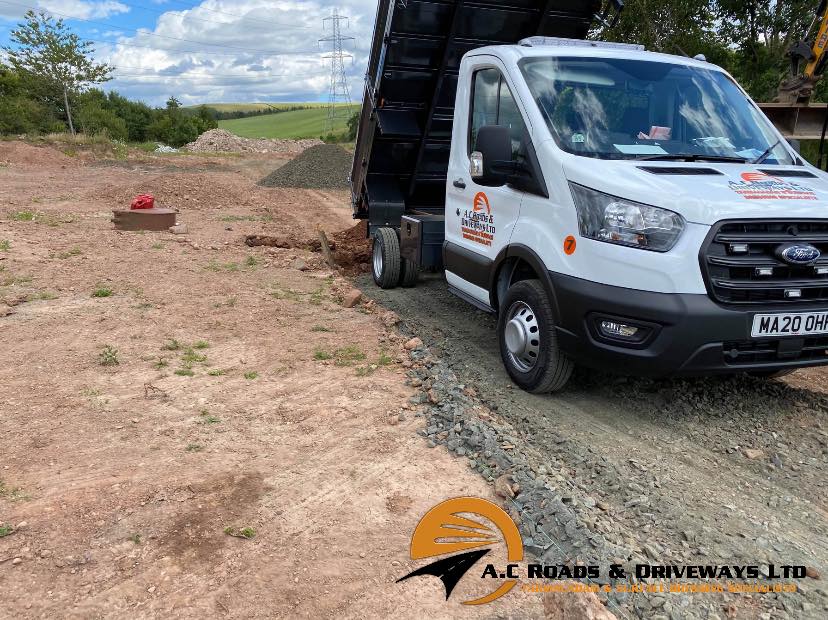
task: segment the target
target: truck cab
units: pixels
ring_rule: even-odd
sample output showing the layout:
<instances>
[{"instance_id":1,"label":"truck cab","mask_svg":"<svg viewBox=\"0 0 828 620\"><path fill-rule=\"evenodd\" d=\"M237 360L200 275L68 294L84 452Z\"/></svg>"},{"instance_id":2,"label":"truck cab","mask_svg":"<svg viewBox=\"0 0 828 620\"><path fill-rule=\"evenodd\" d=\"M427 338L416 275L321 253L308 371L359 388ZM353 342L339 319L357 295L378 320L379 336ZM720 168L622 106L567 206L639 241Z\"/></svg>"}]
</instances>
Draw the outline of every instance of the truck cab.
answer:
<instances>
[{"instance_id":1,"label":"truck cab","mask_svg":"<svg viewBox=\"0 0 828 620\"><path fill-rule=\"evenodd\" d=\"M802 367L828 363L828 178L803 160L726 71L705 61L649 52L638 46L539 36L523 39L518 44L486 46L467 51L459 65L441 209L407 207L398 225L374 227L374 280L381 286L414 285L421 267L443 267L449 290L475 306L498 316L497 336L504 365L517 386L534 393L562 389L576 364L627 374L658 376L745 373L772 377Z\"/></svg>"}]
</instances>

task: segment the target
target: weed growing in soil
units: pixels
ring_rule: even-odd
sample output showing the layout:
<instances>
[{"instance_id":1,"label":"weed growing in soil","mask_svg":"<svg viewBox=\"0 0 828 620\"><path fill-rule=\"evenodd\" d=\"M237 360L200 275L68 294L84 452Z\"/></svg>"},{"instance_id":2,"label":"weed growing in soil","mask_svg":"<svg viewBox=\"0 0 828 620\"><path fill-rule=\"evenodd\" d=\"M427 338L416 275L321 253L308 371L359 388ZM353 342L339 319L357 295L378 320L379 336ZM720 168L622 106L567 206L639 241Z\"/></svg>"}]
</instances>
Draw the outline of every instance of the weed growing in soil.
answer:
<instances>
[{"instance_id":1,"label":"weed growing in soil","mask_svg":"<svg viewBox=\"0 0 828 620\"><path fill-rule=\"evenodd\" d=\"M256 530L250 527L245 527L239 530L233 527L229 526L224 529L224 534L234 537L248 539L253 539L256 535Z\"/></svg>"},{"instance_id":2,"label":"weed growing in soil","mask_svg":"<svg viewBox=\"0 0 828 620\"><path fill-rule=\"evenodd\" d=\"M338 366L352 366L355 362L365 360L367 356L355 345L349 345L349 346L339 349L335 352L336 364Z\"/></svg>"},{"instance_id":3,"label":"weed growing in soil","mask_svg":"<svg viewBox=\"0 0 828 620\"><path fill-rule=\"evenodd\" d=\"M194 349L201 350L209 348L210 346L209 342L201 340L201 341L196 342L193 346Z\"/></svg>"},{"instance_id":4,"label":"weed growing in soil","mask_svg":"<svg viewBox=\"0 0 828 620\"><path fill-rule=\"evenodd\" d=\"M120 363L118 356L118 350L107 344L99 355L99 364L106 367L118 366Z\"/></svg>"},{"instance_id":5,"label":"weed growing in soil","mask_svg":"<svg viewBox=\"0 0 828 620\"><path fill-rule=\"evenodd\" d=\"M60 253L56 256L63 261L72 257L78 256L84 254L80 248L75 247L65 252Z\"/></svg>"},{"instance_id":6,"label":"weed growing in soil","mask_svg":"<svg viewBox=\"0 0 828 620\"><path fill-rule=\"evenodd\" d=\"M199 444L190 444L184 449L188 452L200 452L203 450L203 446Z\"/></svg>"},{"instance_id":7,"label":"weed growing in soil","mask_svg":"<svg viewBox=\"0 0 828 620\"><path fill-rule=\"evenodd\" d=\"M171 351L177 351L181 349L181 344L176 339L171 339L166 343L162 346L162 350Z\"/></svg>"},{"instance_id":8,"label":"weed growing in soil","mask_svg":"<svg viewBox=\"0 0 828 620\"><path fill-rule=\"evenodd\" d=\"M159 250L163 249L163 244L159 243L156 243L151 246L151 249L155 250Z\"/></svg>"},{"instance_id":9,"label":"weed growing in soil","mask_svg":"<svg viewBox=\"0 0 828 620\"><path fill-rule=\"evenodd\" d=\"M321 349L317 349L314 353L314 359L319 361L330 360L333 356L329 353Z\"/></svg>"},{"instance_id":10,"label":"weed growing in soil","mask_svg":"<svg viewBox=\"0 0 828 620\"><path fill-rule=\"evenodd\" d=\"M141 544L141 538L142 538L140 533L136 533L129 537L129 540L133 542L134 544L139 545Z\"/></svg>"},{"instance_id":11,"label":"weed growing in soil","mask_svg":"<svg viewBox=\"0 0 828 620\"><path fill-rule=\"evenodd\" d=\"M96 298L108 298L114 295L114 291L110 288L106 287L100 287L94 290L91 297Z\"/></svg>"},{"instance_id":12,"label":"weed growing in soil","mask_svg":"<svg viewBox=\"0 0 828 620\"><path fill-rule=\"evenodd\" d=\"M214 416L209 414L208 410L202 410L200 414L200 418L199 423L208 425L221 423L220 419Z\"/></svg>"},{"instance_id":13,"label":"weed growing in soil","mask_svg":"<svg viewBox=\"0 0 828 620\"><path fill-rule=\"evenodd\" d=\"M12 526L7 524L0 524L0 538L8 536L14 533L16 529Z\"/></svg>"},{"instance_id":14,"label":"weed growing in soil","mask_svg":"<svg viewBox=\"0 0 828 620\"><path fill-rule=\"evenodd\" d=\"M259 263L258 259L254 256L251 255L246 258L245 262L245 266L251 268L255 268Z\"/></svg>"},{"instance_id":15,"label":"weed growing in soil","mask_svg":"<svg viewBox=\"0 0 828 620\"><path fill-rule=\"evenodd\" d=\"M19 487L8 487L3 480L0 480L0 497L1 497L10 501L20 501L28 499L28 495Z\"/></svg>"},{"instance_id":16,"label":"weed growing in soil","mask_svg":"<svg viewBox=\"0 0 828 620\"><path fill-rule=\"evenodd\" d=\"M36 213L29 211L23 211L12 214L12 220L20 222L29 222L34 221L36 217Z\"/></svg>"},{"instance_id":17,"label":"weed growing in soil","mask_svg":"<svg viewBox=\"0 0 828 620\"><path fill-rule=\"evenodd\" d=\"M332 331L328 328L324 326L319 325L313 326L311 331L314 332L330 332Z\"/></svg>"},{"instance_id":18,"label":"weed growing in soil","mask_svg":"<svg viewBox=\"0 0 828 620\"><path fill-rule=\"evenodd\" d=\"M207 356L202 354L197 353L193 348L187 348L181 356L181 360L185 367L192 367L193 364L199 363L203 363L207 361Z\"/></svg>"},{"instance_id":19,"label":"weed growing in soil","mask_svg":"<svg viewBox=\"0 0 828 620\"><path fill-rule=\"evenodd\" d=\"M212 377L216 377L226 375L227 371L222 369L213 369L208 372L208 375Z\"/></svg>"},{"instance_id":20,"label":"weed growing in soil","mask_svg":"<svg viewBox=\"0 0 828 620\"><path fill-rule=\"evenodd\" d=\"M153 365L156 370L160 370L164 368L168 367L169 363L166 359L162 358L159 358L157 362Z\"/></svg>"},{"instance_id":21,"label":"weed growing in soil","mask_svg":"<svg viewBox=\"0 0 828 620\"><path fill-rule=\"evenodd\" d=\"M178 376L188 377L192 377L195 375L194 371L188 368L181 368L176 370L174 374Z\"/></svg>"},{"instance_id":22,"label":"weed growing in soil","mask_svg":"<svg viewBox=\"0 0 828 620\"><path fill-rule=\"evenodd\" d=\"M250 372L244 373L244 378L248 380L255 380L259 377L259 373L254 371Z\"/></svg>"},{"instance_id":23,"label":"weed growing in soil","mask_svg":"<svg viewBox=\"0 0 828 620\"><path fill-rule=\"evenodd\" d=\"M6 252L10 250L11 248L11 242L7 240L3 240L1 241L0 242L0 251L4 251Z\"/></svg>"}]
</instances>

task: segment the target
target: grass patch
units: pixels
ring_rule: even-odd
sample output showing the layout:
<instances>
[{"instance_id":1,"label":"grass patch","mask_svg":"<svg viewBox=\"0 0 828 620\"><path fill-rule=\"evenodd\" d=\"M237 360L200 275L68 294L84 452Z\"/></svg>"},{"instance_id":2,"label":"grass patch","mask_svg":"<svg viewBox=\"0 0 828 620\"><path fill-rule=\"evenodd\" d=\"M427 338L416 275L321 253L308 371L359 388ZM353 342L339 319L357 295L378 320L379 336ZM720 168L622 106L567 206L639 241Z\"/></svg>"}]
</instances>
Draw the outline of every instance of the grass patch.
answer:
<instances>
[{"instance_id":1,"label":"grass patch","mask_svg":"<svg viewBox=\"0 0 828 620\"><path fill-rule=\"evenodd\" d=\"M187 377L191 377L195 376L195 374L193 370L189 368L180 368L175 371L174 374L178 376Z\"/></svg>"},{"instance_id":2,"label":"grass patch","mask_svg":"<svg viewBox=\"0 0 828 620\"><path fill-rule=\"evenodd\" d=\"M151 249L156 250L162 250L164 246L160 243L156 243L151 246Z\"/></svg>"},{"instance_id":3,"label":"grass patch","mask_svg":"<svg viewBox=\"0 0 828 620\"><path fill-rule=\"evenodd\" d=\"M256 535L256 531L251 527L246 527L239 529L229 526L224 529L224 533L229 536L240 538L249 539L253 539Z\"/></svg>"},{"instance_id":4,"label":"grass patch","mask_svg":"<svg viewBox=\"0 0 828 620\"><path fill-rule=\"evenodd\" d=\"M249 268L255 268L259 263L258 259L254 256L251 255L246 258L245 262L245 266Z\"/></svg>"},{"instance_id":5,"label":"grass patch","mask_svg":"<svg viewBox=\"0 0 828 620\"><path fill-rule=\"evenodd\" d=\"M182 362L186 365L191 366L197 363L203 363L207 361L207 356L202 354L197 353L193 348L189 348L184 351L181 357Z\"/></svg>"},{"instance_id":6,"label":"grass patch","mask_svg":"<svg viewBox=\"0 0 828 620\"><path fill-rule=\"evenodd\" d=\"M36 213L31 211L23 211L12 214L11 218L13 221L24 222L33 222L36 218Z\"/></svg>"},{"instance_id":7,"label":"grass patch","mask_svg":"<svg viewBox=\"0 0 828 620\"><path fill-rule=\"evenodd\" d=\"M204 447L199 444L188 444L185 449L185 451L194 453L203 451Z\"/></svg>"},{"instance_id":8,"label":"grass patch","mask_svg":"<svg viewBox=\"0 0 828 620\"><path fill-rule=\"evenodd\" d=\"M209 342L201 340L196 342L193 346L194 349L199 350L208 349L210 346Z\"/></svg>"},{"instance_id":9,"label":"grass patch","mask_svg":"<svg viewBox=\"0 0 828 620\"><path fill-rule=\"evenodd\" d=\"M84 254L80 248L75 247L65 252L62 252L57 255L58 259L65 260L77 256Z\"/></svg>"},{"instance_id":10,"label":"grass patch","mask_svg":"<svg viewBox=\"0 0 828 620\"><path fill-rule=\"evenodd\" d=\"M137 545L140 545L142 541L142 537L140 533L136 533L129 537L130 541Z\"/></svg>"},{"instance_id":11,"label":"grass patch","mask_svg":"<svg viewBox=\"0 0 828 620\"><path fill-rule=\"evenodd\" d=\"M15 528L13 526L6 524L0 524L0 538L3 538L12 534L15 532Z\"/></svg>"},{"instance_id":12,"label":"grass patch","mask_svg":"<svg viewBox=\"0 0 828 620\"><path fill-rule=\"evenodd\" d=\"M199 423L208 425L217 424L221 422L219 418L209 414L208 410L202 410L200 414L200 418Z\"/></svg>"},{"instance_id":13,"label":"grass patch","mask_svg":"<svg viewBox=\"0 0 828 620\"><path fill-rule=\"evenodd\" d=\"M208 376L214 377L223 376L227 374L227 371L222 369L213 369L208 372Z\"/></svg>"},{"instance_id":14,"label":"grass patch","mask_svg":"<svg viewBox=\"0 0 828 620\"><path fill-rule=\"evenodd\" d=\"M121 364L118 357L118 350L107 344L99 355L98 359L100 366L111 367Z\"/></svg>"},{"instance_id":15,"label":"grass patch","mask_svg":"<svg viewBox=\"0 0 828 620\"><path fill-rule=\"evenodd\" d=\"M166 343L162 346L162 350L171 351L176 351L181 350L182 346L180 342L174 339L171 339Z\"/></svg>"},{"instance_id":16,"label":"grass patch","mask_svg":"<svg viewBox=\"0 0 828 620\"><path fill-rule=\"evenodd\" d=\"M333 355L321 349L317 349L314 353L314 359L318 361L323 361L332 359Z\"/></svg>"},{"instance_id":17,"label":"grass patch","mask_svg":"<svg viewBox=\"0 0 828 620\"><path fill-rule=\"evenodd\" d=\"M250 371L252 372L248 372L244 373L244 378L247 380L255 380L259 378L259 373L254 371Z\"/></svg>"},{"instance_id":18,"label":"grass patch","mask_svg":"<svg viewBox=\"0 0 828 620\"><path fill-rule=\"evenodd\" d=\"M11 248L11 242L8 240L3 240L1 241L0 242L0 251L8 252Z\"/></svg>"},{"instance_id":19,"label":"grass patch","mask_svg":"<svg viewBox=\"0 0 828 620\"><path fill-rule=\"evenodd\" d=\"M377 366L388 366L393 364L393 358L389 356L384 352L382 352L379 357L377 361Z\"/></svg>"},{"instance_id":20,"label":"grass patch","mask_svg":"<svg viewBox=\"0 0 828 620\"><path fill-rule=\"evenodd\" d=\"M0 480L0 497L12 501L20 501L27 500L29 497L20 487L10 487L2 480Z\"/></svg>"},{"instance_id":21,"label":"grass patch","mask_svg":"<svg viewBox=\"0 0 828 620\"><path fill-rule=\"evenodd\" d=\"M240 265L235 262L225 263L221 264L213 260L204 268L213 272L238 272L240 269Z\"/></svg>"},{"instance_id":22,"label":"grass patch","mask_svg":"<svg viewBox=\"0 0 828 620\"><path fill-rule=\"evenodd\" d=\"M361 361L366 359L366 354L359 349L356 345L350 345L340 349L338 349L334 354L337 366L352 366L356 362Z\"/></svg>"},{"instance_id":23,"label":"grass patch","mask_svg":"<svg viewBox=\"0 0 828 620\"><path fill-rule=\"evenodd\" d=\"M161 370L169 366L169 362L165 359L163 358L159 358L157 362L153 365L156 370Z\"/></svg>"},{"instance_id":24,"label":"grass patch","mask_svg":"<svg viewBox=\"0 0 828 620\"><path fill-rule=\"evenodd\" d=\"M328 333L332 331L328 328L324 326L318 325L314 325L316 326L313 326L311 331L314 332L324 332Z\"/></svg>"},{"instance_id":25,"label":"grass patch","mask_svg":"<svg viewBox=\"0 0 828 620\"><path fill-rule=\"evenodd\" d=\"M93 291L92 296L94 298L108 298L113 296L114 292L111 288L105 287L99 287Z\"/></svg>"}]
</instances>

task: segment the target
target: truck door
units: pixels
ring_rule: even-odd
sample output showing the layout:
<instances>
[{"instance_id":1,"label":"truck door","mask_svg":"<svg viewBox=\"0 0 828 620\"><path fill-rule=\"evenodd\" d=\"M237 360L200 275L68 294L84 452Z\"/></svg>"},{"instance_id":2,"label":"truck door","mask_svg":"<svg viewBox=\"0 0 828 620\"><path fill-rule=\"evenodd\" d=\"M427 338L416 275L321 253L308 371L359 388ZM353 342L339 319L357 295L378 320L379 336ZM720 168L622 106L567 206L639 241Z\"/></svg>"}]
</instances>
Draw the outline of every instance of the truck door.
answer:
<instances>
[{"instance_id":1,"label":"truck door","mask_svg":"<svg viewBox=\"0 0 828 620\"><path fill-rule=\"evenodd\" d=\"M509 126L513 144L513 154L517 154L526 133L524 117L503 72L492 58L481 57L479 62L465 66L461 72L458 91L451 156L449 164L446 198L446 242L444 254L447 280L450 285L481 302L489 304L489 284L495 257L509 242L520 212L522 193L507 185L495 187L478 184L470 176L470 154L475 150L476 138L481 127L489 125Z\"/></svg>"}]
</instances>

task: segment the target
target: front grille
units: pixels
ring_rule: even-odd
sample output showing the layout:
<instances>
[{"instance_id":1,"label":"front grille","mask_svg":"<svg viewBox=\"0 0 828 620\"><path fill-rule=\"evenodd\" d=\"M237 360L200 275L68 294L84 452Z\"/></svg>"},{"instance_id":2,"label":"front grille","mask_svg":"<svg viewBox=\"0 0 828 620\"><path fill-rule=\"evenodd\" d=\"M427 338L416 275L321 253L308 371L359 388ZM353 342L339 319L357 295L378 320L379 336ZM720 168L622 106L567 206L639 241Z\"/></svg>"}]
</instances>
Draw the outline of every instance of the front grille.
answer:
<instances>
[{"instance_id":1,"label":"front grille","mask_svg":"<svg viewBox=\"0 0 828 620\"><path fill-rule=\"evenodd\" d=\"M828 301L828 274L819 275L816 268L828 268L828 220L776 220L772 221L727 221L714 226L702 250L700 257L702 271L711 297L718 302L728 304L789 304ZM778 247L789 243L810 244L823 253L814 265L791 265L776 257ZM733 251L743 245L747 245L747 252ZM770 274L760 273L760 269L771 269Z\"/></svg>"},{"instance_id":2,"label":"front grille","mask_svg":"<svg viewBox=\"0 0 828 620\"><path fill-rule=\"evenodd\" d=\"M723 352L725 363L732 366L779 362L825 360L828 356L828 337L822 337L804 338L793 343L789 340L759 340L724 342L723 347Z\"/></svg>"}]
</instances>

